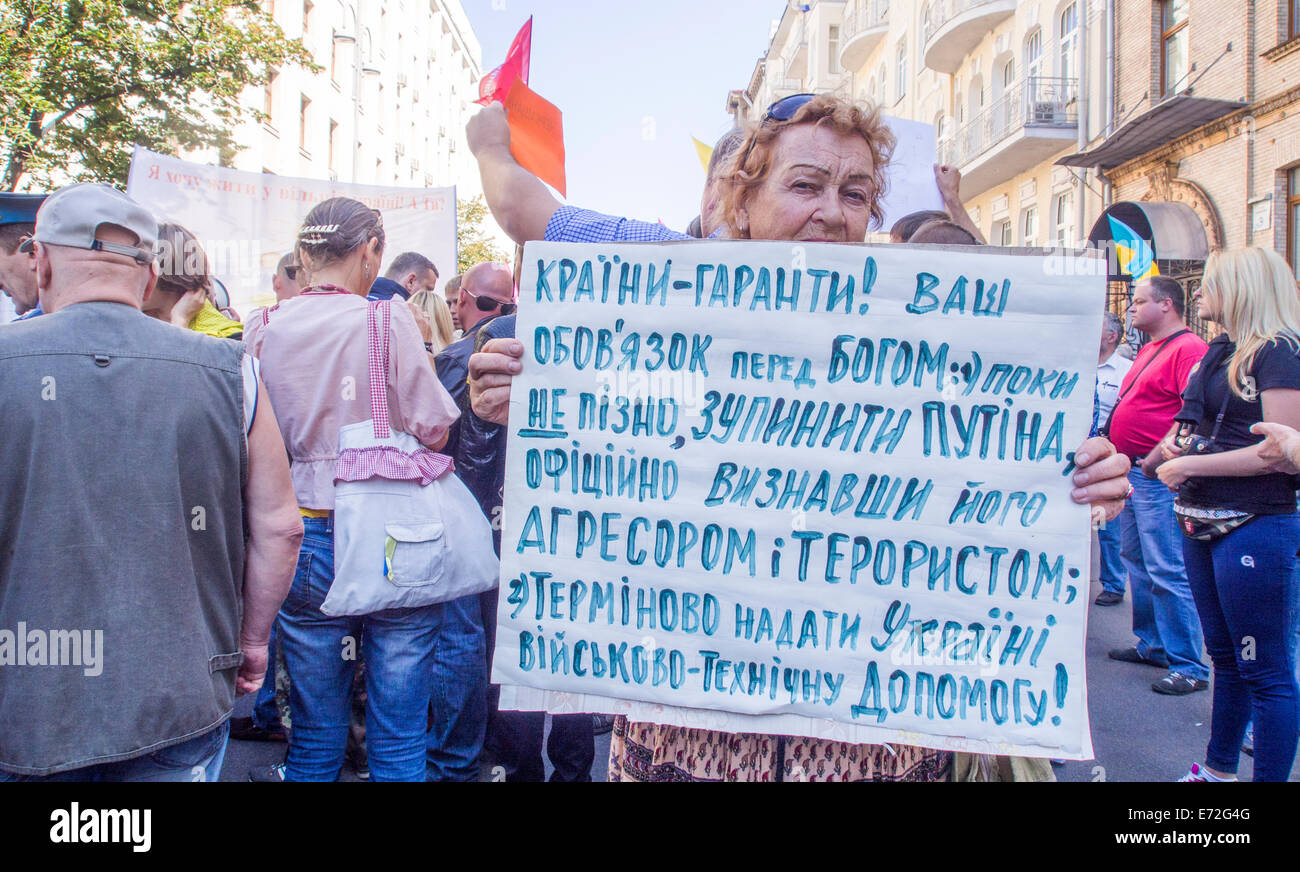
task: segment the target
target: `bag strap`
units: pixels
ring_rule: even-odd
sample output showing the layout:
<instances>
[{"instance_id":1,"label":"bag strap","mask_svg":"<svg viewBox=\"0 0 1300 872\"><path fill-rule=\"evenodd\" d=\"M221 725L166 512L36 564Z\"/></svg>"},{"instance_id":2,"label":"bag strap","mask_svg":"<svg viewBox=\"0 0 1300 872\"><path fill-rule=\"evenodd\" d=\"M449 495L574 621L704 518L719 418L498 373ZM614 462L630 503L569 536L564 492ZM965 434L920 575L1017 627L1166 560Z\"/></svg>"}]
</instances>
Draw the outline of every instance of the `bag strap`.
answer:
<instances>
[{"instance_id":1,"label":"bag strap","mask_svg":"<svg viewBox=\"0 0 1300 872\"><path fill-rule=\"evenodd\" d=\"M387 398L387 376L389 371L391 306L388 301L368 301L367 323L368 331L368 370L372 420L375 439L383 439L391 436Z\"/></svg>"},{"instance_id":2,"label":"bag strap","mask_svg":"<svg viewBox=\"0 0 1300 872\"><path fill-rule=\"evenodd\" d=\"M1137 384L1142 374L1160 355L1171 342L1178 337L1192 332L1189 328L1185 328L1164 339L1160 345L1148 360L1143 365L1134 376L1127 389L1121 392L1114 403L1105 423L1099 432L1108 435L1115 411L1122 400Z\"/></svg>"}]
</instances>

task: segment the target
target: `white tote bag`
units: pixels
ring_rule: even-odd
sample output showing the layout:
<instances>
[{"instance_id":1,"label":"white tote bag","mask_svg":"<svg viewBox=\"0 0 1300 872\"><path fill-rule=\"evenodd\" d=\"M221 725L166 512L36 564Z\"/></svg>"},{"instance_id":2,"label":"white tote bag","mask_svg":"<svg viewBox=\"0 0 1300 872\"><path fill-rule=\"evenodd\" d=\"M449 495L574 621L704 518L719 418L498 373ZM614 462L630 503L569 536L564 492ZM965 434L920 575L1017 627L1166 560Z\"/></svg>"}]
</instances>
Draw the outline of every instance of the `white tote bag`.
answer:
<instances>
[{"instance_id":1,"label":"white tote bag","mask_svg":"<svg viewBox=\"0 0 1300 872\"><path fill-rule=\"evenodd\" d=\"M335 485L334 534L334 581L320 609L330 616L367 614L386 609L425 606L496 588L499 572L489 522L464 484L453 474L451 458L426 449L413 436L390 429L387 398L391 303L372 300L368 305L369 382L372 419L340 428Z\"/></svg>"}]
</instances>

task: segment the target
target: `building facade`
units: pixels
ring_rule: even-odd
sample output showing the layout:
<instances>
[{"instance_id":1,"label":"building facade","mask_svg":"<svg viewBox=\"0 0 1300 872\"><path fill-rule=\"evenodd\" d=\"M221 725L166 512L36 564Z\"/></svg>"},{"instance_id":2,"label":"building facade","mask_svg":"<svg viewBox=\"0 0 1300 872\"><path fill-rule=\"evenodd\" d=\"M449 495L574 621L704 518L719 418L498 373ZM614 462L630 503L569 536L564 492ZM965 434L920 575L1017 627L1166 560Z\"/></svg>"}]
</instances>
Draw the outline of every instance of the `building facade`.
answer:
<instances>
[{"instance_id":1,"label":"building facade","mask_svg":"<svg viewBox=\"0 0 1300 872\"><path fill-rule=\"evenodd\" d=\"M1107 142L1072 162L1099 167L1112 187L1114 202L1181 204L1194 215L1209 249L1252 245L1273 247L1286 257L1300 279L1300 0L1213 2L1209 0L1117 0L1116 114L1122 122ZM1157 244L1156 259L1165 259Z\"/></svg>"},{"instance_id":2,"label":"building facade","mask_svg":"<svg viewBox=\"0 0 1300 872\"><path fill-rule=\"evenodd\" d=\"M1089 12L1085 0L824 0L815 3L787 6L765 56L758 62L747 90L730 94L727 106L740 119L756 119L775 98L804 91L827 91L877 104L885 114L935 125L939 162L957 166L963 174L961 195L971 215L992 245L1079 245L1104 207L1104 194L1094 172L1055 166L1055 158L1082 150L1104 136L1108 119L1106 92L1106 4L1095 2Z\"/></svg>"},{"instance_id":3,"label":"building facade","mask_svg":"<svg viewBox=\"0 0 1300 872\"><path fill-rule=\"evenodd\" d=\"M322 70L286 69L276 71L268 85L246 90L244 104L263 113L266 120L245 122L234 135L242 149L221 157L222 163L239 169L347 182L416 187L458 186L462 198L480 193L478 169L465 143L465 125L475 108L481 71L480 47L458 0L263 0L262 6L289 37L300 37Z\"/></svg>"}]
</instances>

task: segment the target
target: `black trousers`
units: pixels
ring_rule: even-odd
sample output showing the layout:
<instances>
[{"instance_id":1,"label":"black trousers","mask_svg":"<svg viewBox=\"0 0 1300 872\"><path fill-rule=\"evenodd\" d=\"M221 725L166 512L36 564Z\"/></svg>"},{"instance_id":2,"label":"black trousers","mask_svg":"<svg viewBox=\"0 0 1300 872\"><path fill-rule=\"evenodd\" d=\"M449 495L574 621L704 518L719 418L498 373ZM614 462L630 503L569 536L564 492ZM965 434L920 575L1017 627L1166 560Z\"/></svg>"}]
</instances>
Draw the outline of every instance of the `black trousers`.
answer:
<instances>
[{"instance_id":1,"label":"black trousers","mask_svg":"<svg viewBox=\"0 0 1300 872\"><path fill-rule=\"evenodd\" d=\"M489 717L483 757L491 766L504 768L507 782L539 782L545 780L542 747L545 724L545 712L499 711L500 686L492 684L489 689ZM594 763L595 747L592 714L553 715L551 730L546 742L546 753L554 769L550 779L554 782L591 782L590 772ZM480 595L486 633L490 675L491 658L495 649L498 590L494 589Z\"/></svg>"}]
</instances>

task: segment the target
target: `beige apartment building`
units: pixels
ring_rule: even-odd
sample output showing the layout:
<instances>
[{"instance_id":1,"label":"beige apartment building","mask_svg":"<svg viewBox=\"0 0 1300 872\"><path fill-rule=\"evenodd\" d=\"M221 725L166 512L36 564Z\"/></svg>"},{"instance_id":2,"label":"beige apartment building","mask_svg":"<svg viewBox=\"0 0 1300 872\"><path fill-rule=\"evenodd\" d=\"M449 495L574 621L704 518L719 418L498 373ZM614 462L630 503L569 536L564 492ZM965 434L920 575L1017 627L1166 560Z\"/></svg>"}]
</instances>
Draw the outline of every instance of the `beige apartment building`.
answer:
<instances>
[{"instance_id":1,"label":"beige apartment building","mask_svg":"<svg viewBox=\"0 0 1300 872\"><path fill-rule=\"evenodd\" d=\"M265 122L246 121L234 135L243 148L221 161L238 169L349 182L417 187L461 185L460 197L478 194L478 170L465 144L465 124L475 108L481 74L480 47L459 0L262 0L261 4L289 37L300 37L322 71L278 70L266 86L248 89L242 98L245 104L266 114Z\"/></svg>"},{"instance_id":2,"label":"beige apartment building","mask_svg":"<svg viewBox=\"0 0 1300 872\"><path fill-rule=\"evenodd\" d=\"M775 98L803 91L826 91L878 103L886 114L935 125L940 162L957 166L963 174L962 197L973 219L993 245L1079 245L1104 207L1105 190L1095 171L1056 166L1056 159L1085 149L1106 134L1109 77L1106 73L1108 4L1083 0L822 0L813 3L787 5L765 56L757 63L748 88L730 94L728 108L739 118L757 118Z\"/></svg>"},{"instance_id":3,"label":"beige apartment building","mask_svg":"<svg viewBox=\"0 0 1300 872\"><path fill-rule=\"evenodd\" d=\"M729 94L728 108L738 120L758 118L774 99L804 91L826 91L878 103L886 114L934 124L940 161L961 169L963 202L992 245L1103 245L1110 256L1110 308L1126 312L1135 265L1123 270L1114 243L1138 239L1154 269L1194 290L1209 252L1222 247L1271 246L1286 257L1300 280L1300 0L933 0L926 2L875 0L789 3L746 89ZM1203 336L1214 330L1191 319Z\"/></svg>"}]
</instances>

